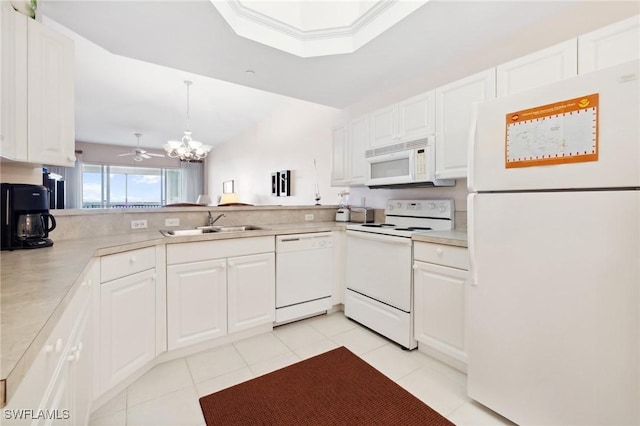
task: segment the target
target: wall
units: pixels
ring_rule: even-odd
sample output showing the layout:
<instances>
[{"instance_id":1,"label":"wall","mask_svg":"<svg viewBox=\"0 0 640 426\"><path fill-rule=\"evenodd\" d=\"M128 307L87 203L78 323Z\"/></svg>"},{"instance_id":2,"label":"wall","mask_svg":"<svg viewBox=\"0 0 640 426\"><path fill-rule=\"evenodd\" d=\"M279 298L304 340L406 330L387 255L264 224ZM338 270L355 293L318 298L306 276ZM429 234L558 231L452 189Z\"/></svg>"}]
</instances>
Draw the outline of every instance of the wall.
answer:
<instances>
[{"instance_id":1,"label":"wall","mask_svg":"<svg viewBox=\"0 0 640 426\"><path fill-rule=\"evenodd\" d=\"M167 157L154 157L138 162L133 160L134 156L120 156L120 154L127 153L133 150L136 146L135 142L128 146L99 144L82 142L76 141L76 150L82 151L82 162L92 164L105 164L125 166L136 166L166 168L179 168L180 164L179 160ZM164 150L144 149L148 152L158 154L165 155Z\"/></svg>"},{"instance_id":2,"label":"wall","mask_svg":"<svg viewBox=\"0 0 640 426\"><path fill-rule=\"evenodd\" d=\"M208 171L207 190L215 204L222 192L222 182L234 179L234 186L240 202L258 205L314 205L316 177L314 169L314 158L317 164L317 178L322 205L337 205L340 188L330 188L332 148L332 126L337 109L298 100L292 100L286 106L270 114L267 119L263 120L236 137L220 145L214 147L206 161L206 167ZM281 170L291 170L291 197L271 197L271 173Z\"/></svg>"}]
</instances>

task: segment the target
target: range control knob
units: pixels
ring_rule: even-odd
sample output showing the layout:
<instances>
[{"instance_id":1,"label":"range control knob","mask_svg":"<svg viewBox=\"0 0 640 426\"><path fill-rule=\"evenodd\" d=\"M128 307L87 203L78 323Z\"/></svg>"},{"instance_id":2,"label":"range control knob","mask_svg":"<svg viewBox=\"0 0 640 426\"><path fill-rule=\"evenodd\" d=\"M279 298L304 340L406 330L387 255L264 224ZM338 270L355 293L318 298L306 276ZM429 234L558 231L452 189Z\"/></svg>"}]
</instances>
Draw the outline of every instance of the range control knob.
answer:
<instances>
[{"instance_id":1,"label":"range control knob","mask_svg":"<svg viewBox=\"0 0 640 426\"><path fill-rule=\"evenodd\" d=\"M445 212L447 209L446 205L440 205L439 208L440 212Z\"/></svg>"},{"instance_id":2,"label":"range control knob","mask_svg":"<svg viewBox=\"0 0 640 426\"><path fill-rule=\"evenodd\" d=\"M436 204L434 203L429 203L429 209L433 209L432 210L436 208Z\"/></svg>"},{"instance_id":3,"label":"range control knob","mask_svg":"<svg viewBox=\"0 0 640 426\"><path fill-rule=\"evenodd\" d=\"M391 204L390 203L387 207L388 210L393 210L394 208L395 207Z\"/></svg>"}]
</instances>

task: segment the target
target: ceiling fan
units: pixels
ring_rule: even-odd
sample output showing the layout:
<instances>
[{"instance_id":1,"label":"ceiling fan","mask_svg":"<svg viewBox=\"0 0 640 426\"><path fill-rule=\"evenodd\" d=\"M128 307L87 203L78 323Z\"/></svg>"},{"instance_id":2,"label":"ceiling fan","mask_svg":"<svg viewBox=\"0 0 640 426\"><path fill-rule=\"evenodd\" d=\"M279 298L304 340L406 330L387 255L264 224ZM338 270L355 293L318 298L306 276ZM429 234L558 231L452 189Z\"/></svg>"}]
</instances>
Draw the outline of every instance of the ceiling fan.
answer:
<instances>
[{"instance_id":1,"label":"ceiling fan","mask_svg":"<svg viewBox=\"0 0 640 426\"><path fill-rule=\"evenodd\" d=\"M131 151L126 153L119 154L118 156L134 156L134 161L140 162L145 159L149 159L152 157L164 157L164 155L147 152L146 150L140 148L140 143L139 139L142 134L140 133L134 133L137 139L137 147Z\"/></svg>"}]
</instances>

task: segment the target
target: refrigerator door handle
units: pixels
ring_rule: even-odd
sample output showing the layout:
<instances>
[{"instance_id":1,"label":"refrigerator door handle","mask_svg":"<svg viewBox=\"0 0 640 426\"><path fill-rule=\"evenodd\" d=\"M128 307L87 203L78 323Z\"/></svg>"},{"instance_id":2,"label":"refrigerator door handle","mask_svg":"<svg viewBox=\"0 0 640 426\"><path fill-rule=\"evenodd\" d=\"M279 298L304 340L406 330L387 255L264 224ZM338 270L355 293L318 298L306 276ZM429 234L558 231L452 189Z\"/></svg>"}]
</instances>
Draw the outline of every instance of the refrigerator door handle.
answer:
<instances>
[{"instance_id":1,"label":"refrigerator door handle","mask_svg":"<svg viewBox=\"0 0 640 426\"><path fill-rule=\"evenodd\" d=\"M477 286L477 279L475 255L475 235L474 207L475 199L478 194L474 193L469 193L467 201L468 211L467 215L468 221L468 239L469 261L469 283L473 286Z\"/></svg>"},{"instance_id":2,"label":"refrigerator door handle","mask_svg":"<svg viewBox=\"0 0 640 426\"><path fill-rule=\"evenodd\" d=\"M471 106L471 119L469 129L467 157L467 187L470 192L474 192L474 162L476 126L477 124L478 108L479 102L474 102Z\"/></svg>"}]
</instances>

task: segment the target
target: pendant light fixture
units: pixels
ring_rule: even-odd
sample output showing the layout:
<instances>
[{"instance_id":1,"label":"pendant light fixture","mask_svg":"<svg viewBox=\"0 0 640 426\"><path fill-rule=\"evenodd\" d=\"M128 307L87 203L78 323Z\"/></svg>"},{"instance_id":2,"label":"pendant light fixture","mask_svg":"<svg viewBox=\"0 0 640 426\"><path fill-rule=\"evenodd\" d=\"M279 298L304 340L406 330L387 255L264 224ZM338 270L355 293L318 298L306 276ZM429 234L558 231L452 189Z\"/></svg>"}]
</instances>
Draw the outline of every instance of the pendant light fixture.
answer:
<instances>
[{"instance_id":1,"label":"pendant light fixture","mask_svg":"<svg viewBox=\"0 0 640 426\"><path fill-rule=\"evenodd\" d=\"M174 158L178 158L182 161L188 162L201 160L206 157L212 148L212 147L193 140L191 136L192 132L190 131L189 100L189 88L192 83L191 81L183 81L187 87L187 127L180 141L172 140L163 145L163 146L169 157Z\"/></svg>"}]
</instances>

